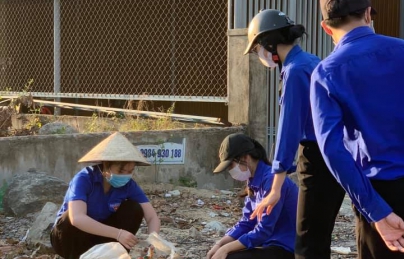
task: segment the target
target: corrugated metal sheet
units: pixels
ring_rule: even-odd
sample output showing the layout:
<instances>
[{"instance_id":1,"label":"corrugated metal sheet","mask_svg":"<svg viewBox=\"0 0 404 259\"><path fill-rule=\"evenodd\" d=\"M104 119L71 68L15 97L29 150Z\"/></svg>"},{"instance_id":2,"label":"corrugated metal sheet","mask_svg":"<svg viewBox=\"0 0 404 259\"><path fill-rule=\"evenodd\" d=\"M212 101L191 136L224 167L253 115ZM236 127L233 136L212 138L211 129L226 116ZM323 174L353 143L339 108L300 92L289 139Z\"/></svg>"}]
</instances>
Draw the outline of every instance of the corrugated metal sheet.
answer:
<instances>
[{"instance_id":1,"label":"corrugated metal sheet","mask_svg":"<svg viewBox=\"0 0 404 259\"><path fill-rule=\"evenodd\" d=\"M374 16L374 25L376 33L382 34L395 37L400 37L400 14L401 10L400 5L403 1L399 0L372 0L372 6L377 10L378 14Z\"/></svg>"}]
</instances>

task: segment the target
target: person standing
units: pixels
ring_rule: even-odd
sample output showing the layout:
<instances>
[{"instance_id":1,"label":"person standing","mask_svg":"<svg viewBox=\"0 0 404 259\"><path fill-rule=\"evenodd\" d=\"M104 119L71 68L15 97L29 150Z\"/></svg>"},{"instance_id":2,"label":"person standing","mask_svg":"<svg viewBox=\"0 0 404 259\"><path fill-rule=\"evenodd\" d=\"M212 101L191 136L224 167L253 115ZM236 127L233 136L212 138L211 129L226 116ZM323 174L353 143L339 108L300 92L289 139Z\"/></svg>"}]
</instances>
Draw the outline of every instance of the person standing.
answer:
<instances>
[{"instance_id":1,"label":"person standing","mask_svg":"<svg viewBox=\"0 0 404 259\"><path fill-rule=\"evenodd\" d=\"M274 158L272 165L272 173L275 174L271 192L257 207L251 216L261 218L264 212L271 213L281 197L281 190L288 172L292 170L297 149L298 155L297 171L299 175L299 192L297 216L297 233L295 247L295 258L330 258L331 250L331 237L336 217L342 203L345 193L330 173L320 153L314 132L310 106L310 81L312 70L321 62L319 58L302 50L298 44L299 39L306 33L303 25L296 25L283 13L277 10L268 9L260 12L253 18L248 29L248 46L245 53L257 53L259 58L264 65L271 67L279 65L281 69L282 91L280 99L280 113Z\"/></svg>"},{"instance_id":2,"label":"person standing","mask_svg":"<svg viewBox=\"0 0 404 259\"><path fill-rule=\"evenodd\" d=\"M369 0L320 0L323 18L322 26L326 33L330 35L336 44L334 51L314 70L311 82L311 103L315 134L326 163L334 176L348 193L354 205L356 213L357 242L359 258L367 259L378 258L404 258L404 223L402 219L404 215L404 100L404 40L375 34L371 27L371 15L375 13Z\"/></svg>"}]
</instances>

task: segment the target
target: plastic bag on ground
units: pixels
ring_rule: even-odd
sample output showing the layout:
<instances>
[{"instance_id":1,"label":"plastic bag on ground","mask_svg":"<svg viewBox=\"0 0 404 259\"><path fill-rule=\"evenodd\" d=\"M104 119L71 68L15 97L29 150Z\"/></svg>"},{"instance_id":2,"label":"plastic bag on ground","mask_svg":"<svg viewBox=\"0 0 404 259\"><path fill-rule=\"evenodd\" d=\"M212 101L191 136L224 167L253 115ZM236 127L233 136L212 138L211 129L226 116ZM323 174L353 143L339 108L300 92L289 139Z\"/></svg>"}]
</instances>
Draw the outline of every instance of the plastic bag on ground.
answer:
<instances>
[{"instance_id":1,"label":"plastic bag on ground","mask_svg":"<svg viewBox=\"0 0 404 259\"><path fill-rule=\"evenodd\" d=\"M148 236L147 241L147 242L153 246L157 257L167 255L171 256L168 258L173 259L179 259L180 257L174 245L171 243L165 240L155 232L153 232Z\"/></svg>"},{"instance_id":2,"label":"plastic bag on ground","mask_svg":"<svg viewBox=\"0 0 404 259\"><path fill-rule=\"evenodd\" d=\"M106 243L97 245L91 248L81 255L79 259L131 259L131 258L124 247L118 242L109 242L111 243Z\"/></svg>"}]
</instances>

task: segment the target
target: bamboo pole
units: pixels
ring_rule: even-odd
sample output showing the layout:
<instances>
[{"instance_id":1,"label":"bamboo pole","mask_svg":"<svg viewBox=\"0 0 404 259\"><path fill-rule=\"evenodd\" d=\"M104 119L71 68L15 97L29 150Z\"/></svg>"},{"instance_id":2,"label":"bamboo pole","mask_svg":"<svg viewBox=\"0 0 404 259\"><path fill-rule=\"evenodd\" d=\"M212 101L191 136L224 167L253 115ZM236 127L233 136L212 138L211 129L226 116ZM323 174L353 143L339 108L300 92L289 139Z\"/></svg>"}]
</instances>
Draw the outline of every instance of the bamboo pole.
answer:
<instances>
[{"instance_id":1,"label":"bamboo pole","mask_svg":"<svg viewBox=\"0 0 404 259\"><path fill-rule=\"evenodd\" d=\"M0 104L3 103L5 103L13 99L7 99L2 101L1 100Z\"/></svg>"},{"instance_id":2,"label":"bamboo pole","mask_svg":"<svg viewBox=\"0 0 404 259\"><path fill-rule=\"evenodd\" d=\"M36 103L43 104L55 107L70 109L78 109L82 110L103 112L112 114L121 113L135 115L143 117L158 118L166 117L170 117L175 120L186 121L191 122L211 124L225 126L225 122L222 122L220 118L199 116L178 114L158 112L145 111L124 109L120 108L104 107L90 105L76 104L70 103L49 101L43 100L36 100L32 100Z\"/></svg>"}]
</instances>

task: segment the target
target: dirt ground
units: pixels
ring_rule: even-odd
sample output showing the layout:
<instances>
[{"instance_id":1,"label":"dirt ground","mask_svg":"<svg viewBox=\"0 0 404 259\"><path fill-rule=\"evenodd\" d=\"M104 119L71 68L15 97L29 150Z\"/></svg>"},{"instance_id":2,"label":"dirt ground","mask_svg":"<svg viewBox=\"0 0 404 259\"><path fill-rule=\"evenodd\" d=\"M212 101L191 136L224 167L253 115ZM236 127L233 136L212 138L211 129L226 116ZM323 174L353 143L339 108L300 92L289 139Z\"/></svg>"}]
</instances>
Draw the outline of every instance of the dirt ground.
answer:
<instances>
[{"instance_id":1,"label":"dirt ground","mask_svg":"<svg viewBox=\"0 0 404 259\"><path fill-rule=\"evenodd\" d=\"M141 184L161 218L162 225L160 236L173 244L183 259L196 259L205 258L207 252L216 240L220 239L226 229L232 226L240 218L242 201L235 195L239 190L224 191L218 190L205 190L176 186L169 184ZM35 258L39 259L60 258L51 252L28 245L22 240L35 218L35 214L22 218L7 217L0 213L0 258L15 259ZM340 251L333 251L332 259L341 258L355 258L356 254L353 217L340 215L337 219L333 235L332 247L350 248L351 252L344 254ZM214 221L222 223L225 229L214 230L206 228L207 224ZM147 227L143 224L138 234L139 239L143 240L147 238ZM180 194L176 193L168 197L167 193L174 190L178 190ZM137 249L142 250L143 246Z\"/></svg>"}]
</instances>

